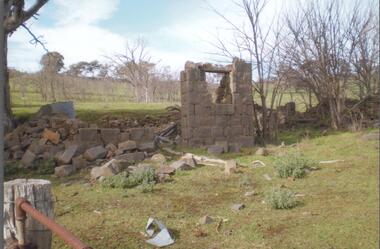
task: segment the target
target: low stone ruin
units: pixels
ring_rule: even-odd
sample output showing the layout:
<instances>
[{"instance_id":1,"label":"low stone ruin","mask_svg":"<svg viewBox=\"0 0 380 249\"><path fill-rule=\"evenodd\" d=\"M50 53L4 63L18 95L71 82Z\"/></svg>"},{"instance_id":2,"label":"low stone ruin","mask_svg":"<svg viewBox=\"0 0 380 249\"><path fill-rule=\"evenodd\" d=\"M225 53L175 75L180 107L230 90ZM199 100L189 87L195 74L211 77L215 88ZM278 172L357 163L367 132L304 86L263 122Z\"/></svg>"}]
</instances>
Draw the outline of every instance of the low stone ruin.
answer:
<instances>
[{"instance_id":1,"label":"low stone ruin","mask_svg":"<svg viewBox=\"0 0 380 249\"><path fill-rule=\"evenodd\" d=\"M189 62L186 63L185 70L181 72L181 137L183 146L194 147L205 146L209 147L210 152L229 151L237 151L241 147L252 147L254 143L253 110L252 85L251 84L252 75L251 70L251 64L247 63L242 60L235 58L232 64L227 66L216 66L209 64L204 64ZM216 91L216 97L214 102L211 95L207 90L206 73L214 73L223 74L220 85Z\"/></svg>"},{"instance_id":2,"label":"low stone ruin","mask_svg":"<svg viewBox=\"0 0 380 249\"><path fill-rule=\"evenodd\" d=\"M5 136L5 160L21 160L21 166L27 168L33 167L40 160L48 161L50 160L54 161L56 165L55 172L57 176L66 176L72 174L76 171L91 166L95 166L102 163L107 160L114 158L126 165L130 165L143 160L152 152L156 149L154 128L150 127L139 127L122 129L116 128L100 128L77 119L71 119L64 115L61 114L52 116L42 116L24 123Z\"/></svg>"}]
</instances>

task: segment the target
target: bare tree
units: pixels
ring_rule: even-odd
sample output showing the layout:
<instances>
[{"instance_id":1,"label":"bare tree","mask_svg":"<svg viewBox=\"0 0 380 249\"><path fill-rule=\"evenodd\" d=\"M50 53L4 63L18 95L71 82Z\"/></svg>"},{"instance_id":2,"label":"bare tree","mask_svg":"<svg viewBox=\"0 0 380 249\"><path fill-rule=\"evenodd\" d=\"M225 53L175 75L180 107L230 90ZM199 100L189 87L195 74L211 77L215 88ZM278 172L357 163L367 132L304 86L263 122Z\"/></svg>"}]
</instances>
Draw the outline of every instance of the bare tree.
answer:
<instances>
[{"instance_id":1,"label":"bare tree","mask_svg":"<svg viewBox=\"0 0 380 249\"><path fill-rule=\"evenodd\" d=\"M4 0L4 7L5 13L3 21L4 31L4 37L0 38L3 40L3 48L5 56L2 66L5 73L8 70L7 55L8 46L7 45L8 38L12 33L16 31L18 27L22 26L30 31L25 25L25 22L36 15L40 8L48 2L48 0L36 0L30 8L26 9L25 8L24 0ZM12 123L13 117L11 107L10 91L9 82L9 77L7 72L5 78L5 82L3 92L4 90L4 99L0 101L4 101L4 113L5 115L4 120L6 129L13 127Z\"/></svg>"},{"instance_id":2,"label":"bare tree","mask_svg":"<svg viewBox=\"0 0 380 249\"><path fill-rule=\"evenodd\" d=\"M305 81L320 103L327 106L331 126L334 130L342 127L344 122L343 115L345 108L345 102L348 85L348 82L351 76L350 63L355 45L349 38L353 22L357 19L358 4L347 10L343 8L341 1L324 1L314 0L299 6L298 12L294 15L291 14L286 17L286 21L289 31L284 38L287 42L284 48L287 52L287 57L294 68Z\"/></svg>"},{"instance_id":3,"label":"bare tree","mask_svg":"<svg viewBox=\"0 0 380 249\"><path fill-rule=\"evenodd\" d=\"M353 56L351 62L354 69L355 81L359 89L359 97L362 99L369 95L377 94L379 90L379 19L378 12L373 12L372 6L368 6L357 12L355 18L352 20L350 36L351 41L354 45Z\"/></svg>"},{"instance_id":4,"label":"bare tree","mask_svg":"<svg viewBox=\"0 0 380 249\"><path fill-rule=\"evenodd\" d=\"M233 31L233 38L232 42L217 36L216 42L211 44L218 50L212 54L230 58L235 57L239 57L251 62L253 75L257 79L253 79L254 97L258 95L260 106L255 104L254 113L258 136L262 138L263 142L271 137L271 130L270 121L274 112L274 108L285 74L280 74L277 68L281 63L281 59L279 47L281 27L274 17L269 25L263 25L263 12L268 1L262 0L240 0L235 2L245 16L248 27L238 23L228 17L211 6L212 10L222 18L229 26L228 30ZM268 100L269 94L271 94Z\"/></svg>"},{"instance_id":5,"label":"bare tree","mask_svg":"<svg viewBox=\"0 0 380 249\"><path fill-rule=\"evenodd\" d=\"M152 81L155 63L151 62L151 56L147 53L145 44L142 39L138 39L135 43L126 43L126 50L124 54L118 54L110 58L114 65L115 73L118 77L126 82L134 88L136 101L139 102L150 102L149 88Z\"/></svg>"}]
</instances>

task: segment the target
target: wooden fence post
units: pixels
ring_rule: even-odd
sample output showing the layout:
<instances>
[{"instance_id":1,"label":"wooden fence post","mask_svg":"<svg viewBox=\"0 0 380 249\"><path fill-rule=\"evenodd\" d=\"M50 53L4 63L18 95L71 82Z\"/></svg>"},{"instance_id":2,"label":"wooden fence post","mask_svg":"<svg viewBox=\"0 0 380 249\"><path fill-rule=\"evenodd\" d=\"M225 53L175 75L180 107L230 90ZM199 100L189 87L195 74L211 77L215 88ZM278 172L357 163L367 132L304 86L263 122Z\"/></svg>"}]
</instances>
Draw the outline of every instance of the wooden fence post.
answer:
<instances>
[{"instance_id":1,"label":"wooden fence post","mask_svg":"<svg viewBox=\"0 0 380 249\"><path fill-rule=\"evenodd\" d=\"M4 183L4 240L11 238L17 238L16 233L15 208L16 206L15 201L18 197L22 197L29 201L33 207L48 217L53 219L54 213L54 208L51 190L51 185L50 181L38 179L18 179L10 181ZM52 233L37 221L27 215L25 230L26 234L26 242L36 244L38 249L51 249Z\"/></svg>"}]
</instances>

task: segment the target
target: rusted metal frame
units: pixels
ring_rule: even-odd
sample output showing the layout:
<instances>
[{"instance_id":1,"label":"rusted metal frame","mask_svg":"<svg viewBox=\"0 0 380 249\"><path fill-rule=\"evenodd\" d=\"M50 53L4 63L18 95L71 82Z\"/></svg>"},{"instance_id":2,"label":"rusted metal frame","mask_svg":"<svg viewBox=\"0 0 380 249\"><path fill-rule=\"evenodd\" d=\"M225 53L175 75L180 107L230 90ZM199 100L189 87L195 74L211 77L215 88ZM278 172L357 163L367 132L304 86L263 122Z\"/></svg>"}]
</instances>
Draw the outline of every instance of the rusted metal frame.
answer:
<instances>
[{"instance_id":1,"label":"rusted metal frame","mask_svg":"<svg viewBox=\"0 0 380 249\"><path fill-rule=\"evenodd\" d=\"M62 239L70 246L75 249L93 249L82 242L73 234L60 225L56 223L51 219L47 217L40 212L33 208L28 201L24 198L17 198L16 203L16 224L19 243L21 248L26 245L25 236L25 227L26 213L27 213Z\"/></svg>"}]
</instances>

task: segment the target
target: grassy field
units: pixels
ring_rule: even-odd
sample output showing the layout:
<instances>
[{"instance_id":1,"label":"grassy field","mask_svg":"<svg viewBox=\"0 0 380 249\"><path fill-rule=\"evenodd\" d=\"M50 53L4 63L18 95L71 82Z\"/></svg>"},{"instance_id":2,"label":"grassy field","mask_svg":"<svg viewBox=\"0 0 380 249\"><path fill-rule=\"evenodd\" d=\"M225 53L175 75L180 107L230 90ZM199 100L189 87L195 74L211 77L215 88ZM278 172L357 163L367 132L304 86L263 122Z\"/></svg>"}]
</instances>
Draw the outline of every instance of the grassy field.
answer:
<instances>
[{"instance_id":1,"label":"grassy field","mask_svg":"<svg viewBox=\"0 0 380 249\"><path fill-rule=\"evenodd\" d=\"M237 249L254 248L378 248L379 238L379 180L379 146L378 141L366 141L362 139L362 133L346 133L342 133L302 140L297 147L273 148L271 156L263 157L254 155L254 149L245 151L240 154L226 154L223 158L235 158L241 166L239 172L227 178L218 167L205 166L175 175L172 182L157 184L153 192L144 194L136 189L105 189L98 184L90 184L88 169L64 181L49 177L53 182L53 191L56 199L55 210L55 219L96 249L124 248L152 248L144 242L145 238L141 234L149 217L156 217L162 220L174 234L177 242L169 248L233 248ZM324 165L318 171L313 171L304 178L296 180L281 179L276 176L272 167L275 154L285 152L301 152L312 159L321 160L344 159L346 162ZM281 185L285 186L305 196L299 197L300 205L290 210L274 210L262 203L265 191L271 187ZM207 225L197 226L198 219L207 214L216 218L217 222ZM244 174L253 180L253 186L247 187L239 186ZM247 207L239 212L233 212L230 208L233 203L244 203ZM268 166L253 169L250 165L253 160L261 160ZM67 248L60 239L54 237L53 248ZM244 193L251 190L257 191L257 195L250 197L244 197ZM228 220L217 229L219 218ZM269 174L273 180L268 182L262 174ZM203 150L195 150L199 154L205 154Z\"/></svg>"}]
</instances>

